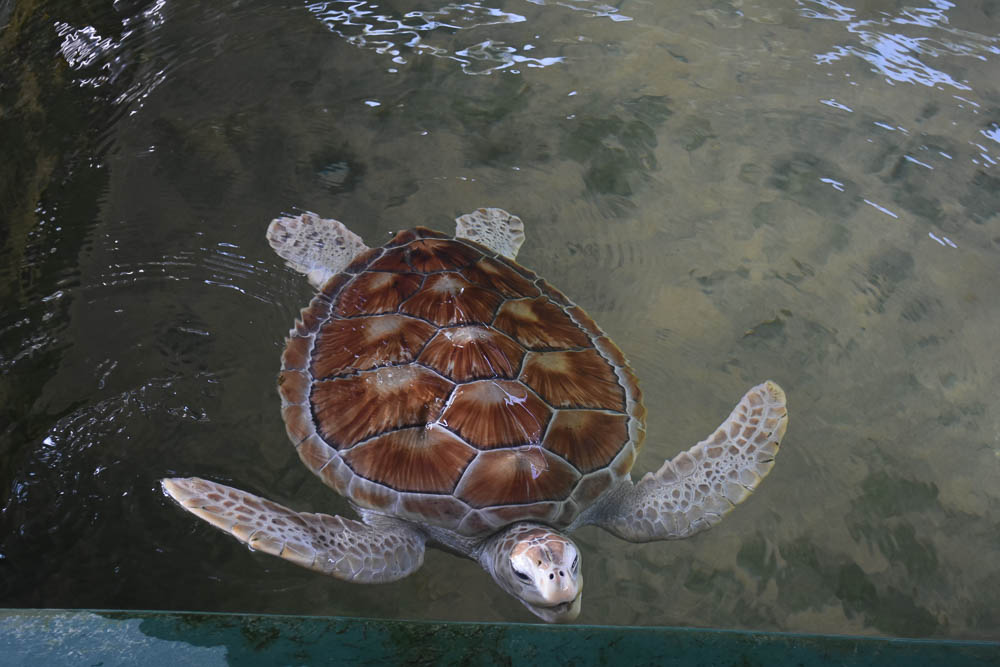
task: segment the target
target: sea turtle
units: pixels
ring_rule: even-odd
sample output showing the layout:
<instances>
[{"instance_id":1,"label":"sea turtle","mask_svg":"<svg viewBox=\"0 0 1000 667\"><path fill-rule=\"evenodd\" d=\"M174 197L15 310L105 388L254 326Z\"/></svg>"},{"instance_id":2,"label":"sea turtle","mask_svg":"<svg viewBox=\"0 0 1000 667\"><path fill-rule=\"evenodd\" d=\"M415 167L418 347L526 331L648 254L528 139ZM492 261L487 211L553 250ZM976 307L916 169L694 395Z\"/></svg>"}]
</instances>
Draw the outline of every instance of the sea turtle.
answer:
<instances>
[{"instance_id":1,"label":"sea turtle","mask_svg":"<svg viewBox=\"0 0 1000 667\"><path fill-rule=\"evenodd\" d=\"M258 550L344 580L364 583L393 582L421 567L427 544L475 559L509 593L546 622L573 621L581 608L580 551L566 535L584 525L596 525L631 543L684 538L711 527L748 496L770 470L787 424L784 392L770 380L751 389L712 436L633 483L629 473L644 438L646 413L635 377L624 356L585 312L551 285L514 261L524 237L522 220L499 209L482 209L458 218L455 237L420 227L401 232L383 246L371 249L341 223L309 214L272 220L266 235L275 251L319 290L287 337L278 384L286 430L305 466L351 502L362 520L297 512L249 493L197 478L163 479L162 488L184 508Z\"/></svg>"}]
</instances>

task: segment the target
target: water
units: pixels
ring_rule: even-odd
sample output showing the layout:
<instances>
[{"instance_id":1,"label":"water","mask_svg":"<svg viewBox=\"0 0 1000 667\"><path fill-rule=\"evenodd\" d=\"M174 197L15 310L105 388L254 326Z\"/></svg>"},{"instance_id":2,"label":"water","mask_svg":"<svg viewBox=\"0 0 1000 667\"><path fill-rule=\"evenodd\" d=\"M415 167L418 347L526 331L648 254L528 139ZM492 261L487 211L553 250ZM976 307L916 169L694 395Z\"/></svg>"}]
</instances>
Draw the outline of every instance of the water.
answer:
<instances>
[{"instance_id":1,"label":"water","mask_svg":"<svg viewBox=\"0 0 1000 667\"><path fill-rule=\"evenodd\" d=\"M0 605L15 606L199 609L493 621L532 620L473 563L432 551L420 573L394 585L365 587L325 578L247 549L173 507L157 490L161 476L196 474L240 486L300 509L350 512L299 463L283 432L274 383L283 338L310 288L269 250L262 232L271 216L305 209L340 218L372 244L413 223L437 227L478 206L502 206L524 217L529 235L519 258L574 298L616 339L640 375L650 413L647 444L635 467L640 474L709 433L750 385L772 377L789 393L791 422L777 466L755 496L711 532L683 542L631 545L591 528L578 533L587 592L580 622L734 627L769 630L1000 639L1000 438L997 280L1000 252L1000 4L779 2L623 3L521 1L464 3L262 2L0 1L0 501Z\"/></svg>"}]
</instances>

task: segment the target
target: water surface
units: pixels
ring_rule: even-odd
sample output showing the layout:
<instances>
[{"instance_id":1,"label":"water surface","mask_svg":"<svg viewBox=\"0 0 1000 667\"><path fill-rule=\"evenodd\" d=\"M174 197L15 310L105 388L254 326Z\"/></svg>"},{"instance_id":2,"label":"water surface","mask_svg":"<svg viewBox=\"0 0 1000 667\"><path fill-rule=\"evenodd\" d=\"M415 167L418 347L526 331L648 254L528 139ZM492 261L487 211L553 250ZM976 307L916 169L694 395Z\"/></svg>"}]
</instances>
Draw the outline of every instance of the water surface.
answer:
<instances>
[{"instance_id":1,"label":"water surface","mask_svg":"<svg viewBox=\"0 0 1000 667\"><path fill-rule=\"evenodd\" d=\"M519 258L585 307L625 351L640 376L650 414L647 444L635 468L641 474L710 433L748 387L768 377L780 382L789 396L791 423L776 468L755 495L717 528L688 541L631 546L593 528L580 531L586 586L583 622L1000 639L1000 433L997 275L1000 265L1000 3L782 2L620 3L526 0L457 3L46 1L0 0L0 571L3 606L192 609L493 621L533 620L473 563L432 551L420 573L390 586L358 586L322 577L247 548L174 508L157 490L161 476L196 474L246 488L302 510L351 511L299 463L283 432L274 382L284 335L311 290L268 249L263 228L278 213L309 209L343 220L373 245L414 223L449 229L452 217L481 206L502 206L524 217L529 239Z\"/></svg>"}]
</instances>

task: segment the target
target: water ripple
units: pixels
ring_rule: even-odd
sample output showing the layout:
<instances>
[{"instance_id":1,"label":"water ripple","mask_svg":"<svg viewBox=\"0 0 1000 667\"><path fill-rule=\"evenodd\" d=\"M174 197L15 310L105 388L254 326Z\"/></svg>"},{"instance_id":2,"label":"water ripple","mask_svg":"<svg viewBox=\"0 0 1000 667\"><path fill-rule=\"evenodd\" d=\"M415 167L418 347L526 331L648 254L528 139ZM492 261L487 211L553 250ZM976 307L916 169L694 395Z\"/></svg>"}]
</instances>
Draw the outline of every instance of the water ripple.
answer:
<instances>
[{"instance_id":1,"label":"water ripple","mask_svg":"<svg viewBox=\"0 0 1000 667\"><path fill-rule=\"evenodd\" d=\"M465 74L480 75L503 70L518 74L516 67L541 68L564 62L563 56L535 54L539 46L532 43L513 45L491 37L460 48L444 46L446 41L450 44L456 32L472 31L479 36L484 28L527 22L528 18L524 15L488 6L481 2L450 3L432 11L413 11L402 14L380 9L378 3L361 0L335 0L307 3L306 8L332 32L354 45L390 57L392 64L388 71L397 72L395 65L407 64L411 55L428 55L457 62ZM616 8L597 2L574 0L552 3L559 7L581 12L595 18L607 18L613 21L628 21L632 18L619 14ZM528 0L532 5L545 6L545 0Z\"/></svg>"},{"instance_id":2,"label":"water ripple","mask_svg":"<svg viewBox=\"0 0 1000 667\"><path fill-rule=\"evenodd\" d=\"M902 7L895 16L882 11L878 18L860 19L855 9L830 0L798 0L801 15L807 18L845 22L847 31L858 38L859 44L838 45L830 51L814 56L819 64L828 64L849 56L856 56L870 63L874 69L892 81L919 84L930 87L945 85L963 91L972 90L967 82L928 64L927 59L943 56L970 57L985 61L988 55L1000 55L1000 38L980 34L952 27L946 12L956 6L944 0L931 0L932 8Z\"/></svg>"},{"instance_id":3,"label":"water ripple","mask_svg":"<svg viewBox=\"0 0 1000 667\"><path fill-rule=\"evenodd\" d=\"M55 33L63 40L58 49L70 68L80 73L76 81L80 87L100 88L113 84L135 63L146 59L135 57L128 45L141 35L158 28L165 23L164 9L167 0L155 0L133 14L121 16L121 32L116 35L102 34L93 26L78 27L63 21L54 22ZM116 105L130 105L134 102L142 103L148 95L166 80L166 67L138 76L136 81L124 85L124 89L113 100Z\"/></svg>"}]
</instances>

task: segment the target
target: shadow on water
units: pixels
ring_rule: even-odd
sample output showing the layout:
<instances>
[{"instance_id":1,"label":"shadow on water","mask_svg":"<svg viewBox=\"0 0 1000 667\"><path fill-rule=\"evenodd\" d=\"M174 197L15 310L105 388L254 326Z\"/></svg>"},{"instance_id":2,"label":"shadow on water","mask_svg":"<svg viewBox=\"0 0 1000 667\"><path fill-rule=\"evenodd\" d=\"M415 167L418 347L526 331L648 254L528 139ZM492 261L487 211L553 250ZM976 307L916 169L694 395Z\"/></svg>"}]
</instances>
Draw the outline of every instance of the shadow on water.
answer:
<instances>
[{"instance_id":1,"label":"shadow on water","mask_svg":"<svg viewBox=\"0 0 1000 667\"><path fill-rule=\"evenodd\" d=\"M1000 381L995 345L1000 309L993 291L1000 248L1000 91L995 78L1000 12L995 3L903 5L697 3L689 7L530 0L401 6L397 3L305 2L286 5L47 0L0 7L0 435L0 596L11 606L195 609L490 621L523 620L523 609L493 586L475 564L432 552L420 573L388 587L364 587L322 578L244 548L176 511L157 491L160 476L191 473L234 484L299 509L351 513L346 504L315 481L287 445L273 385L283 338L310 288L271 254L262 233L268 219L282 211L315 210L345 221L371 244L412 223L444 228L455 215L483 206L505 206L526 220L529 241L519 257L586 308L620 345L639 374L650 411L647 445L635 467L640 474L709 433L748 386L772 376L790 395L791 427L777 467L758 493L721 526L695 540L653 545L624 544L596 530L580 531L588 589L582 622L714 626L789 631L998 638L1000 422L993 400Z\"/></svg>"}]
</instances>

